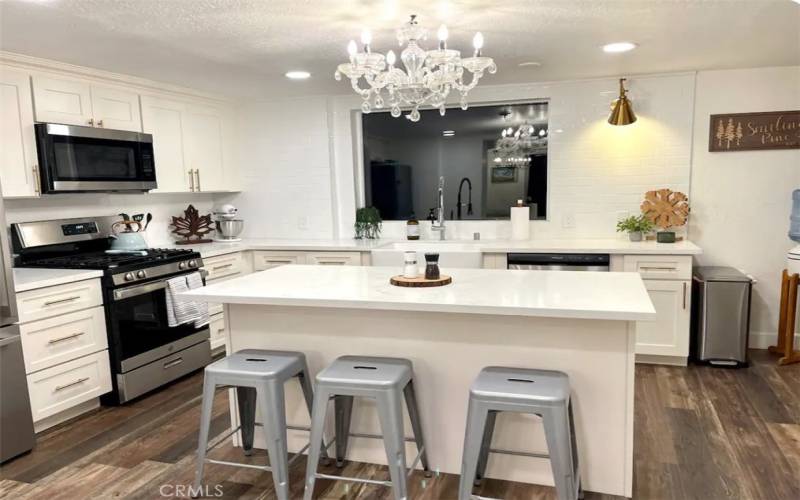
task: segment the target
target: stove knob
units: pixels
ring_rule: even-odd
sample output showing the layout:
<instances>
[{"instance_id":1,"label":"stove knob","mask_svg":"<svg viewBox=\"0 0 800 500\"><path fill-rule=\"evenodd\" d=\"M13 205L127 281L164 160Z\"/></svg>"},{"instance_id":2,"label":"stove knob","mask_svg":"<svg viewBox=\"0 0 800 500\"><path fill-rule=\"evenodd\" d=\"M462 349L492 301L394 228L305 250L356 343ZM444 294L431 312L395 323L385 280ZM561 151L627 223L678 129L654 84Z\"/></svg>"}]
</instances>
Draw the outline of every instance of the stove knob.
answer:
<instances>
[{"instance_id":1,"label":"stove knob","mask_svg":"<svg viewBox=\"0 0 800 500\"><path fill-rule=\"evenodd\" d=\"M188 265L190 268L194 268L197 267L197 261L193 259L188 261Z\"/></svg>"},{"instance_id":2,"label":"stove knob","mask_svg":"<svg viewBox=\"0 0 800 500\"><path fill-rule=\"evenodd\" d=\"M144 270L141 270L137 272L136 275L137 278L142 279L146 277L146 274Z\"/></svg>"},{"instance_id":3,"label":"stove knob","mask_svg":"<svg viewBox=\"0 0 800 500\"><path fill-rule=\"evenodd\" d=\"M134 276L132 273L128 272L129 273L125 273L124 278L125 281L130 281L134 280Z\"/></svg>"},{"instance_id":4,"label":"stove knob","mask_svg":"<svg viewBox=\"0 0 800 500\"><path fill-rule=\"evenodd\" d=\"M184 262L179 262L178 267L179 270L182 270L186 268L186 263Z\"/></svg>"}]
</instances>

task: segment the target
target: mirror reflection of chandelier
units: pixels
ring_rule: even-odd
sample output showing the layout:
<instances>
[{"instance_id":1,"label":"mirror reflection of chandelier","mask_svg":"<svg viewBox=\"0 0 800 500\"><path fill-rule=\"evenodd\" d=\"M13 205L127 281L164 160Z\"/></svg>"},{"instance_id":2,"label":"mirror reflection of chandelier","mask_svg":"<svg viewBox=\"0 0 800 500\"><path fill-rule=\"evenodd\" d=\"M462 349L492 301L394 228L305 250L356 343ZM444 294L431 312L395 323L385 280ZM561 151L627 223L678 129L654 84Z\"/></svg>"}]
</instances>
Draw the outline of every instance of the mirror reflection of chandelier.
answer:
<instances>
[{"instance_id":1,"label":"mirror reflection of chandelier","mask_svg":"<svg viewBox=\"0 0 800 500\"><path fill-rule=\"evenodd\" d=\"M526 165L530 163L532 155L539 154L546 154L548 132L546 127L542 127L538 129L533 125L525 122L515 130L513 127L504 128L501 132L501 137L496 141L495 146L491 151L494 156L493 160L495 164L506 165Z\"/></svg>"},{"instance_id":2,"label":"mirror reflection of chandelier","mask_svg":"<svg viewBox=\"0 0 800 500\"><path fill-rule=\"evenodd\" d=\"M484 75L485 70L494 75L497 68L492 58L483 56L481 52L484 40L480 32L476 33L473 40L474 52L472 57L462 58L460 51L447 48L448 29L442 24L437 32L440 46L436 49L424 51L417 42L425 39L426 31L417 24L416 16L412 15L410 21L397 30L397 38L400 45L406 45L398 57L406 70L394 66L398 56L391 50L385 55L371 51L371 34L366 30L362 35L363 52L358 52L357 43L353 39L348 43L349 62L338 65L334 77L338 82L344 76L348 78L354 91L363 98L361 112L368 113L374 109L390 108L392 117L401 116L401 107L411 107L411 111L406 117L416 123L420 118L419 107L426 104L439 109L440 115L445 116L445 103L451 91L456 91L461 94L460 103L462 109L467 110L467 95ZM466 71L472 75L468 83L463 80ZM367 88L360 86L362 79Z\"/></svg>"}]
</instances>

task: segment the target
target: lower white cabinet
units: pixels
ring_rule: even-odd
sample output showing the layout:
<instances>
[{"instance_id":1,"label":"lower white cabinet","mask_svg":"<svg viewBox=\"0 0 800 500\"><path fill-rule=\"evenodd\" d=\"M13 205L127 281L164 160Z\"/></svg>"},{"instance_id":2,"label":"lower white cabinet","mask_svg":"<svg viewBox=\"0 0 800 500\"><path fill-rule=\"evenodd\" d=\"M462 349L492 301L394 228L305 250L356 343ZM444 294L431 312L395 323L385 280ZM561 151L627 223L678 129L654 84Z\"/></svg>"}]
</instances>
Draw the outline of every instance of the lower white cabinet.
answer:
<instances>
[{"instance_id":1,"label":"lower white cabinet","mask_svg":"<svg viewBox=\"0 0 800 500\"><path fill-rule=\"evenodd\" d=\"M668 356L686 358L689 353L689 341L691 298L691 282L687 280L643 280L656 310L656 317L655 321L637 323L637 330L636 353L645 355Z\"/></svg>"},{"instance_id":2,"label":"lower white cabinet","mask_svg":"<svg viewBox=\"0 0 800 500\"><path fill-rule=\"evenodd\" d=\"M210 333L210 341L211 349L214 350L225 346L227 333L226 329L224 313L219 313L211 316L209 325Z\"/></svg>"},{"instance_id":3,"label":"lower white cabinet","mask_svg":"<svg viewBox=\"0 0 800 500\"><path fill-rule=\"evenodd\" d=\"M283 265L361 265L361 252L343 252L325 251L319 252L293 251L257 250L253 252L253 266L255 271L259 271Z\"/></svg>"},{"instance_id":4,"label":"lower white cabinet","mask_svg":"<svg viewBox=\"0 0 800 500\"><path fill-rule=\"evenodd\" d=\"M110 369L108 351L104 350L30 374L27 381L34 423L97 397L111 390Z\"/></svg>"},{"instance_id":5,"label":"lower white cabinet","mask_svg":"<svg viewBox=\"0 0 800 500\"><path fill-rule=\"evenodd\" d=\"M318 252L314 253L306 253L306 265L344 265L357 266L361 264L361 256L359 252Z\"/></svg>"}]
</instances>

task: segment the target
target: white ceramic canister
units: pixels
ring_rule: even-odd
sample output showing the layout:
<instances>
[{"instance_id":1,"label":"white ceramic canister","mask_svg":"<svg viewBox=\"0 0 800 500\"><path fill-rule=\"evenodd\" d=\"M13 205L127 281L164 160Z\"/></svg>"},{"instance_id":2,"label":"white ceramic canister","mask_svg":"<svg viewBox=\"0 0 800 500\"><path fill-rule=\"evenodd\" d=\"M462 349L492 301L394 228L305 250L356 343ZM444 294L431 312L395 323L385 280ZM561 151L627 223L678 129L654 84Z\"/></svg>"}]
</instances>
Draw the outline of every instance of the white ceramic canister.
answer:
<instances>
[{"instance_id":1,"label":"white ceramic canister","mask_svg":"<svg viewBox=\"0 0 800 500\"><path fill-rule=\"evenodd\" d=\"M410 279L417 278L419 272L417 262L417 253L414 251L405 251L404 254L404 268L403 277Z\"/></svg>"}]
</instances>

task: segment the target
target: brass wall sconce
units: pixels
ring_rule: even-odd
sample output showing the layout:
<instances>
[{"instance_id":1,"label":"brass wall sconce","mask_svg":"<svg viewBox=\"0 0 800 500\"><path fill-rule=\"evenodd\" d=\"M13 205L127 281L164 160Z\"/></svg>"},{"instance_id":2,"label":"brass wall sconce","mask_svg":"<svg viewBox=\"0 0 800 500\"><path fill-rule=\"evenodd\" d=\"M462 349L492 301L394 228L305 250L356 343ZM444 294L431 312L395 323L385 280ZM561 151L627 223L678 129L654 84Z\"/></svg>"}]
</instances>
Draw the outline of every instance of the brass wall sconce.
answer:
<instances>
[{"instance_id":1,"label":"brass wall sconce","mask_svg":"<svg viewBox=\"0 0 800 500\"><path fill-rule=\"evenodd\" d=\"M621 78L619 81L619 98L612 103L612 111L608 119L608 123L612 125L619 126L629 125L636 122L637 118L633 111L631 103L626 95L627 91L623 85L625 78Z\"/></svg>"}]
</instances>

